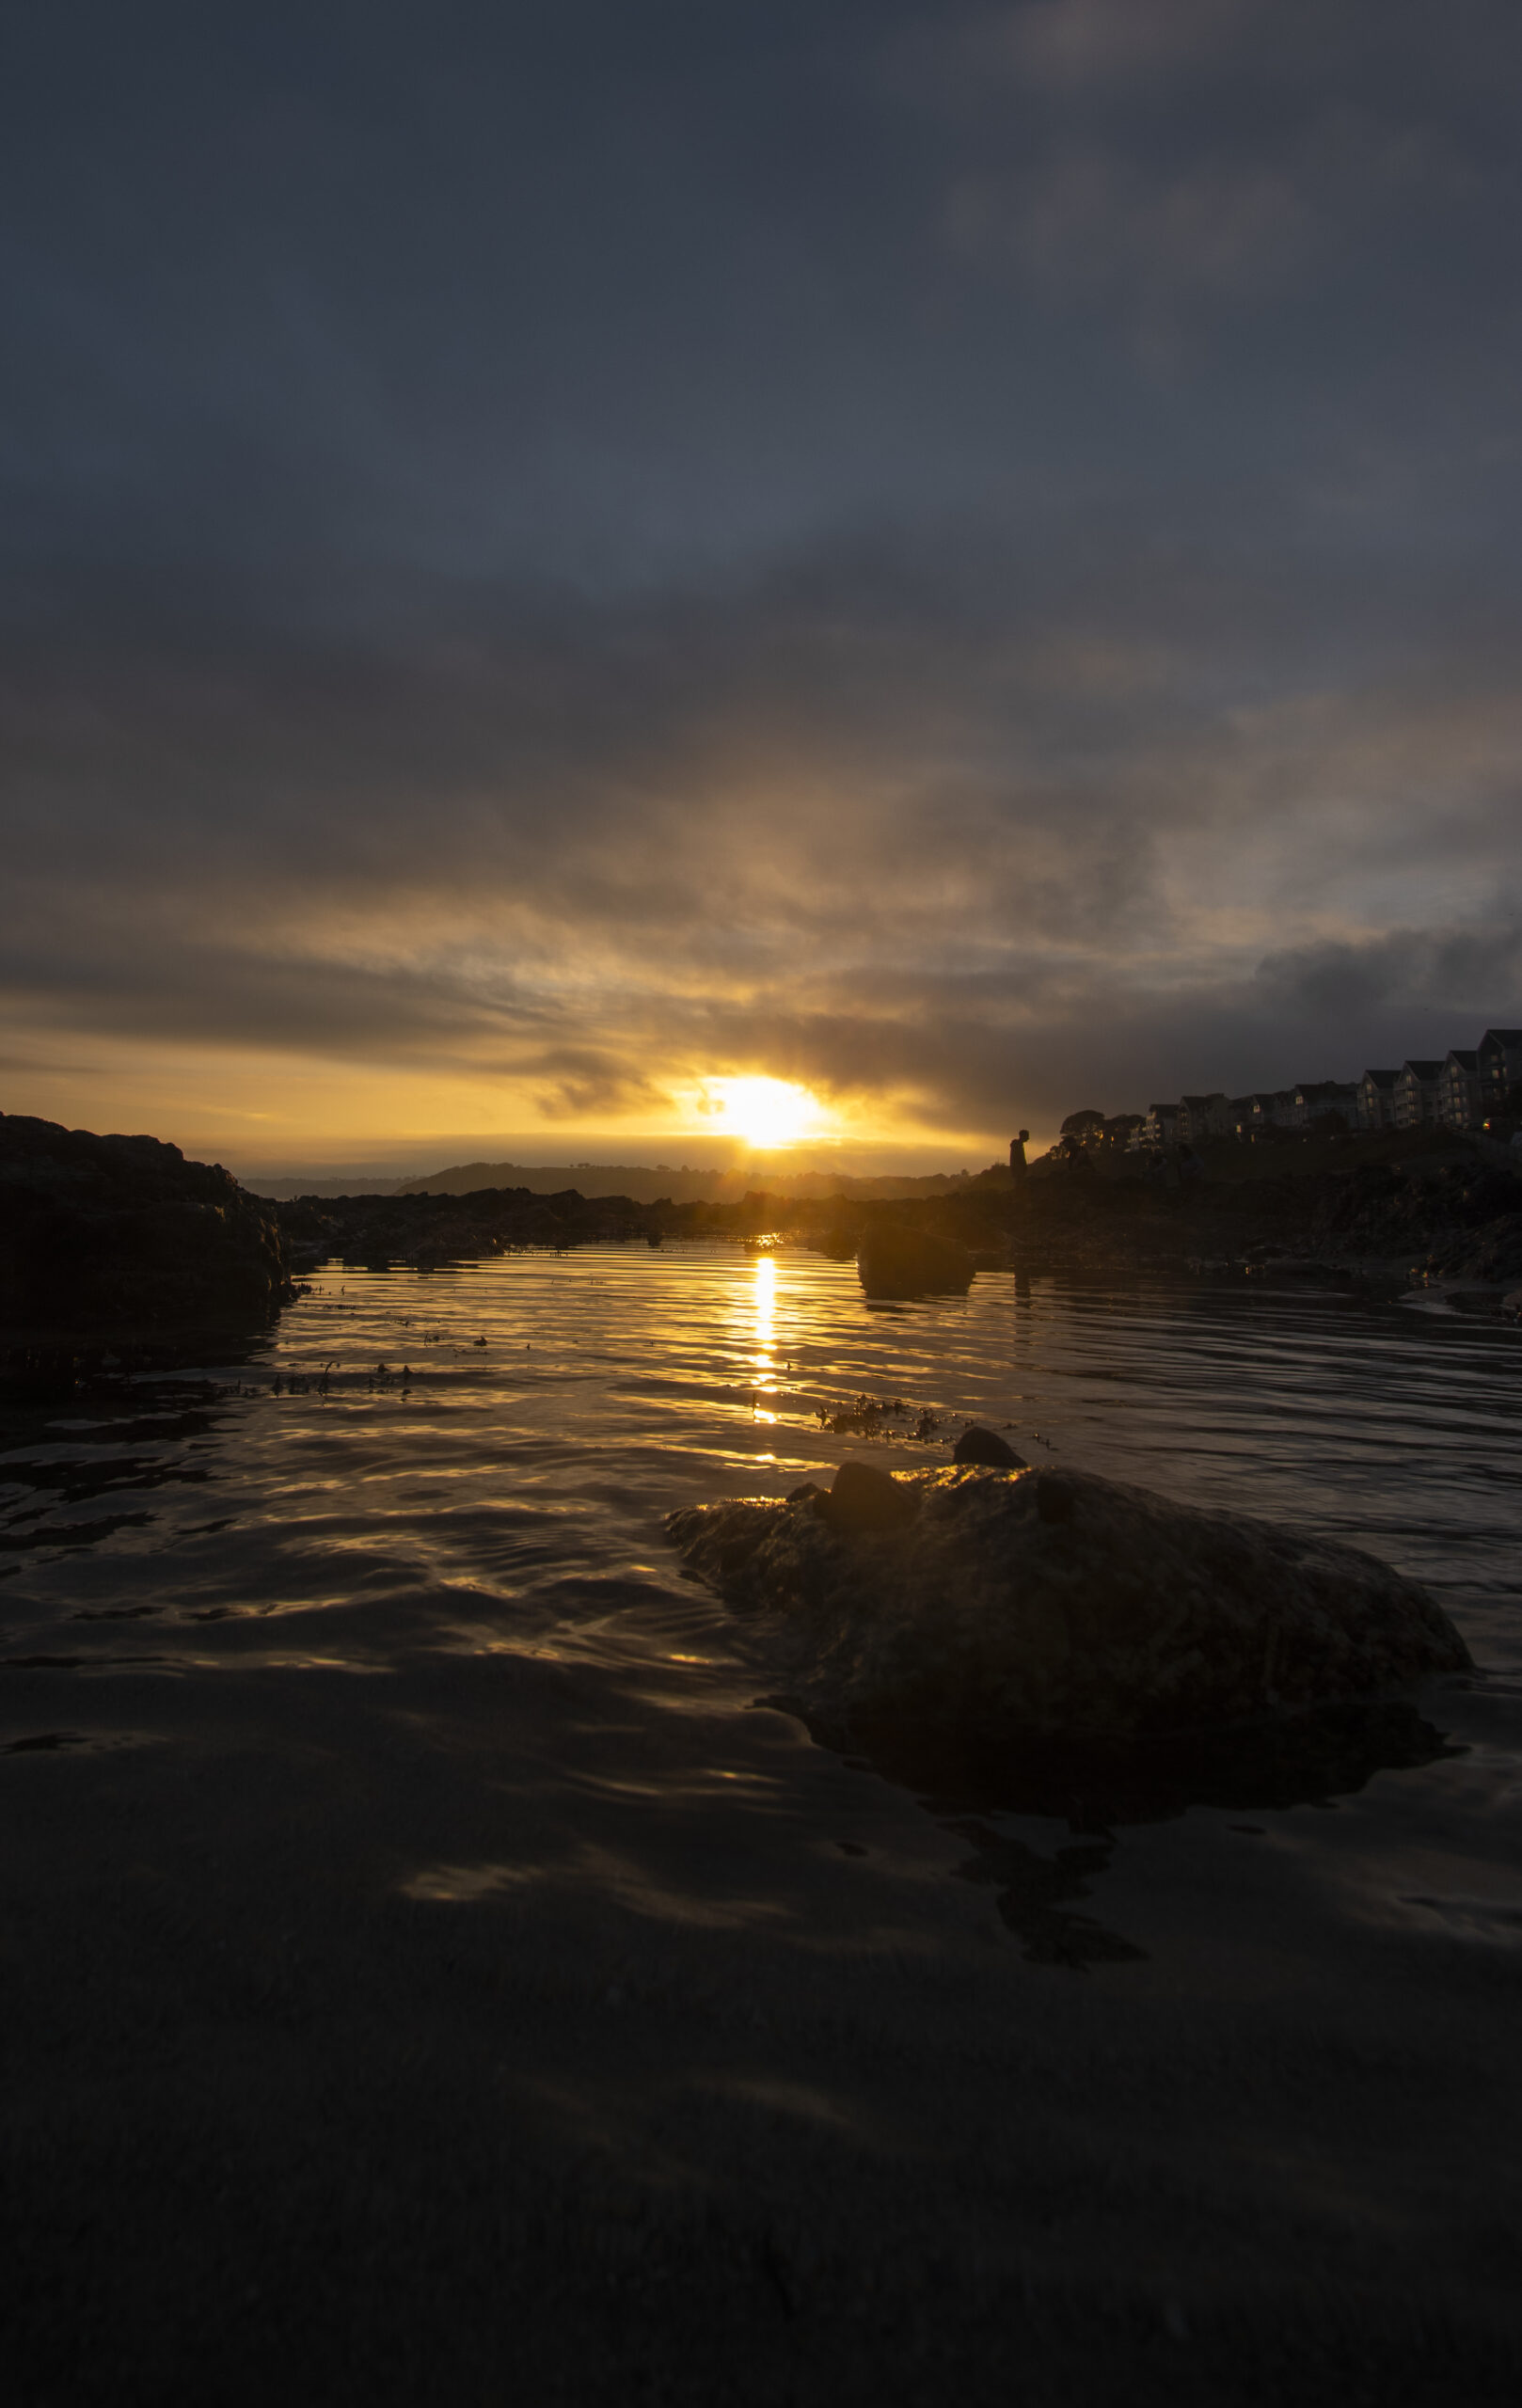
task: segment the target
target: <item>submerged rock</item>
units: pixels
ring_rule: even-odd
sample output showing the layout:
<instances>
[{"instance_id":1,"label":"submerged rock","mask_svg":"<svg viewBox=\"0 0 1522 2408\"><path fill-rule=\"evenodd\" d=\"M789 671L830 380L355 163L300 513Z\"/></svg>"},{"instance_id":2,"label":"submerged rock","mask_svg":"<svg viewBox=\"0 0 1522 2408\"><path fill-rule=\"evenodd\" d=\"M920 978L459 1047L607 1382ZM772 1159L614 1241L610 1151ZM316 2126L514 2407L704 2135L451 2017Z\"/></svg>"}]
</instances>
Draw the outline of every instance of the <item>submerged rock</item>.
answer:
<instances>
[{"instance_id":1,"label":"submerged rock","mask_svg":"<svg viewBox=\"0 0 1522 2408\"><path fill-rule=\"evenodd\" d=\"M858 1273L864 1291L870 1299L904 1298L926 1293L965 1291L972 1282L975 1267L966 1249L957 1242L911 1226L891 1223L873 1228L862 1240L857 1251Z\"/></svg>"},{"instance_id":2,"label":"submerged rock","mask_svg":"<svg viewBox=\"0 0 1522 2408\"><path fill-rule=\"evenodd\" d=\"M852 1519L860 1467L842 1466L842 1506L812 1490L785 1500L734 1499L673 1513L666 1528L688 1565L740 1610L766 1616L769 1639L805 1709L859 1725L887 1717L930 1729L1119 1737L1241 1722L1278 1709L1367 1697L1471 1663L1455 1626L1422 1589L1360 1550L1239 1513L1199 1511L1095 1475L962 1467L873 1478L904 1500L892 1528Z\"/></svg>"}]
</instances>

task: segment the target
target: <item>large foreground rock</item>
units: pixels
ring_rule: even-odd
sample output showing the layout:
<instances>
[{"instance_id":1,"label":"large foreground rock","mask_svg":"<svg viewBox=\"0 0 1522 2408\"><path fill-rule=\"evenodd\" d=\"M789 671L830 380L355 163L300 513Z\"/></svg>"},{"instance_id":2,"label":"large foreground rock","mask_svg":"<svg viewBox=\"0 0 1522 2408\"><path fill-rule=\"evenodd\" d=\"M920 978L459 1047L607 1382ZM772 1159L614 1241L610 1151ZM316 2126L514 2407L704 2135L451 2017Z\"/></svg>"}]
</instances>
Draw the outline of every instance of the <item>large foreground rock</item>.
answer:
<instances>
[{"instance_id":1,"label":"large foreground rock","mask_svg":"<svg viewBox=\"0 0 1522 2408\"><path fill-rule=\"evenodd\" d=\"M1464 1640L1424 1591L1361 1551L1242 1514L1198 1511L1094 1475L959 1467L889 1477L874 1465L843 1465L832 1497L808 1489L786 1500L733 1499L672 1514L667 1529L689 1566L741 1610L765 1615L782 1669L806 1709L860 1727L883 1718L936 1728L1120 1738L1241 1721L1281 1708L1367 1697L1470 1665Z\"/></svg>"},{"instance_id":2,"label":"large foreground rock","mask_svg":"<svg viewBox=\"0 0 1522 2408\"><path fill-rule=\"evenodd\" d=\"M292 1291L285 1246L273 1209L246 1194L224 1168L186 1161L179 1149L148 1136L101 1136L27 1117L0 1115L0 1323L87 1328L262 1314L287 1299Z\"/></svg>"}]
</instances>

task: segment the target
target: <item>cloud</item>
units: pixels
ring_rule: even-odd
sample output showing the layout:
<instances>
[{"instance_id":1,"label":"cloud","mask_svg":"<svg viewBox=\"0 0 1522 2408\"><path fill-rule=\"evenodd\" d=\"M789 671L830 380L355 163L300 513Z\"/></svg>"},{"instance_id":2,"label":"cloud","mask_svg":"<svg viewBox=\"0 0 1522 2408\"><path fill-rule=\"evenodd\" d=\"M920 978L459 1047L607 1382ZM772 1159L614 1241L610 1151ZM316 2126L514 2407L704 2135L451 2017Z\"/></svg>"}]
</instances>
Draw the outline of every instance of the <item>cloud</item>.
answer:
<instances>
[{"instance_id":1,"label":"cloud","mask_svg":"<svg viewBox=\"0 0 1522 2408\"><path fill-rule=\"evenodd\" d=\"M1039 280L1076 297L1122 286L1134 288L1149 308L1188 294L1240 295L1286 274L1303 258L1317 218L1300 180L1277 166L1215 159L1158 174L1096 150L1074 150L1056 157L1036 173L1011 179L971 179L959 184L947 199L946 229L953 245L975 255L996 246Z\"/></svg>"},{"instance_id":2,"label":"cloud","mask_svg":"<svg viewBox=\"0 0 1522 2408\"><path fill-rule=\"evenodd\" d=\"M1398 927L1356 943L1331 940L1268 954L1256 974L1276 1008L1304 1016L1325 1014L1385 1027L1428 1022L1434 1013L1445 1014L1453 1023L1491 1015L1504 1020L1522 999L1522 919L1508 925L1483 924L1436 928Z\"/></svg>"},{"instance_id":3,"label":"cloud","mask_svg":"<svg viewBox=\"0 0 1522 2408\"><path fill-rule=\"evenodd\" d=\"M1312 1072L1316 1053L1386 1027L1401 960L1428 966L1401 990L1415 1009L1498 1008L1514 990L1514 958L1477 929L1515 805L1522 745L1493 593L1486 646L1459 613L1435 657L1423 597L1386 577L1363 593L1361 645L1329 687L1325 642L1348 605L1337 584L1308 628L1302 584L1278 592L1270 538L1239 574L1163 554L1133 526L1108 555L1052 527L1038 568L985 528L820 548L741 584L608 600L419 591L413 627L329 637L248 619L244 597L202 616L194 648L137 607L115 629L34 643L4 732L20 777L6 984L32 1026L359 1063L508 1085L547 1120L658 1119L678 1089L709 1075L761 1070L921 1129L984 1131L1085 1088L1109 1106L1198 1077L1228 1085ZM1427 897L1456 935L1414 941Z\"/></svg>"},{"instance_id":4,"label":"cloud","mask_svg":"<svg viewBox=\"0 0 1522 2408\"><path fill-rule=\"evenodd\" d=\"M1039 89L1063 91L1173 71L1213 59L1260 14L1260 0L1029 0L1022 7L989 10L965 35L968 51L987 67L1000 68Z\"/></svg>"},{"instance_id":5,"label":"cloud","mask_svg":"<svg viewBox=\"0 0 1522 2408\"><path fill-rule=\"evenodd\" d=\"M272 1086L439 1085L531 1122L655 1121L706 1077L769 1072L902 1127L1006 1135L1012 1114L1342 1069L1515 1008L1519 588L1514 91L1519 21L1492 4L1068 0L927 10L915 0L668 11L660 37L596 0L523 30L468 0L445 41L384 10L360 53L275 0L252 49L206 11L172 48L171 89L120 11L90 10L87 44L38 19L24 71L0 96L14 372L0 436L0 735L8 900L0 954L17 1060L141 1062L254 1060Z\"/></svg>"}]
</instances>

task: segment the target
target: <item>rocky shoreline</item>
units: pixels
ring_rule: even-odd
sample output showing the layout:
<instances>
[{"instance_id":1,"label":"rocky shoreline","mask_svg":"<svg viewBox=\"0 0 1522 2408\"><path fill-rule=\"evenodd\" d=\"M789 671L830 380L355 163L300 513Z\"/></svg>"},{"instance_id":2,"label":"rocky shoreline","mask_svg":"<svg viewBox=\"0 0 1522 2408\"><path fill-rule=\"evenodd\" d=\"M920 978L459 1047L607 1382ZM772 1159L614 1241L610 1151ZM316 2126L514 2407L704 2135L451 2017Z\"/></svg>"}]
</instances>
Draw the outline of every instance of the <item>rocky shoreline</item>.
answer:
<instances>
[{"instance_id":1,"label":"rocky shoreline","mask_svg":"<svg viewBox=\"0 0 1522 2408\"><path fill-rule=\"evenodd\" d=\"M146 1136L100 1136L24 1117L0 1115L0 1323L15 1329L121 1327L267 1315L290 1299L300 1273L325 1262L430 1270L525 1247L568 1248L595 1243L791 1242L858 1265L868 1298L965 1291L979 1269L1111 1275L1148 1271L1240 1278L1285 1269L1389 1289L1426 1284L1472 1290L1495 1307L1522 1282L1522 1170L1455 1149L1398 1161L1354 1161L1346 1170L1272 1169L1258 1177L1208 1179L1181 1190L1072 1172L1015 1181L999 1169L928 1199L801 1198L757 1191L736 1202L672 1202L494 1187L470 1194L364 1195L276 1202L247 1192L221 1167L186 1161L178 1149Z\"/></svg>"},{"instance_id":2,"label":"rocky shoreline","mask_svg":"<svg viewBox=\"0 0 1522 2408\"><path fill-rule=\"evenodd\" d=\"M1464 1157L1358 1164L1345 1171L1278 1171L1168 1193L1135 1182L1061 1174L1022 1185L991 1173L948 1195L922 1200L802 1199L759 1191L736 1203L670 1202L491 1188L472 1195L301 1199L272 1207L294 1261L431 1267L529 1244L564 1247L597 1242L788 1239L840 1259L859 1259L868 1292L894 1296L965 1288L978 1268L1121 1272L1161 1267L1184 1274L1254 1275L1278 1265L1386 1286L1447 1281L1503 1291L1522 1281L1522 1175L1506 1164Z\"/></svg>"}]
</instances>

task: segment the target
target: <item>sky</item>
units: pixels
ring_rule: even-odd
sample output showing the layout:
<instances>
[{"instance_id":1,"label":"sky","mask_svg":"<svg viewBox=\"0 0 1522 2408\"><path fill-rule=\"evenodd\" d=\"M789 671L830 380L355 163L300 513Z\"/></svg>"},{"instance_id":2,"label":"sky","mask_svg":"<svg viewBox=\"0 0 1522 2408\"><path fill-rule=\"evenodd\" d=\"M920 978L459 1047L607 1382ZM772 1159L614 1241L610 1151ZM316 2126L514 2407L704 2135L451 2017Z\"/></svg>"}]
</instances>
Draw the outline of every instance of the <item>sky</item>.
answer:
<instances>
[{"instance_id":1,"label":"sky","mask_svg":"<svg viewBox=\"0 0 1522 2408\"><path fill-rule=\"evenodd\" d=\"M0 1109L160 1135L243 1168L461 1159L708 1159L750 1136L958 1167L1074 1109L1358 1073L1522 1022L1521 12L1512 0L934 0L261 1L259 8L10 0L0 37Z\"/></svg>"}]
</instances>

